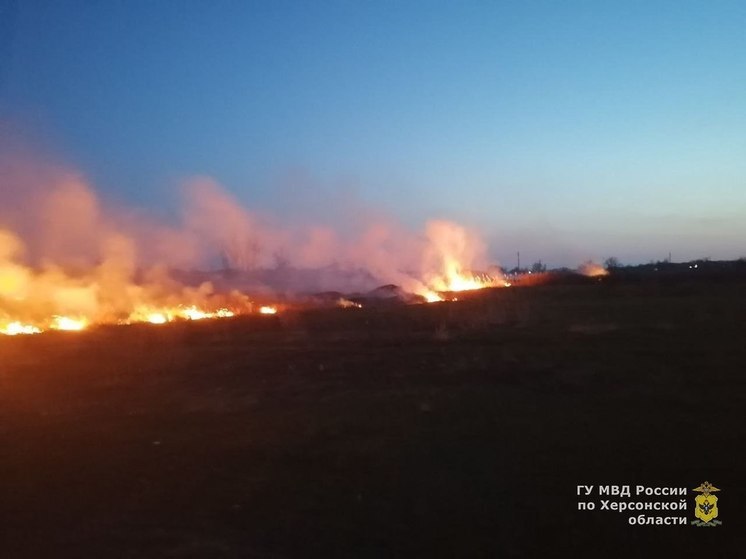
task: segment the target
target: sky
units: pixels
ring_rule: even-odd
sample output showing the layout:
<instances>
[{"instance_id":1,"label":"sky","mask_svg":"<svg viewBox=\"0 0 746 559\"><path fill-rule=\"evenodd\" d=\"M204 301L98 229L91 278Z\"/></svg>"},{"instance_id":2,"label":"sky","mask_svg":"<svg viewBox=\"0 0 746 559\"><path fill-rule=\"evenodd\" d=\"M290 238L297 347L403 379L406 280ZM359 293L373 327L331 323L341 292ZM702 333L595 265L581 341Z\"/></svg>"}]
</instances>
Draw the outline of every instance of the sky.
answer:
<instances>
[{"instance_id":1,"label":"sky","mask_svg":"<svg viewBox=\"0 0 746 559\"><path fill-rule=\"evenodd\" d=\"M82 1L0 0L0 134L17 136L79 168L104 196L168 213L175 205L179 181L194 175L212 176L247 206L290 220L311 219L334 225L344 207L371 207L418 229L430 218L448 218L471 225L483 232L493 259L512 266L519 250L523 264L540 259L551 265L572 265L589 258L616 257L625 264L661 259L738 258L746 253L746 2L726 1L443 2L389 1Z\"/></svg>"}]
</instances>

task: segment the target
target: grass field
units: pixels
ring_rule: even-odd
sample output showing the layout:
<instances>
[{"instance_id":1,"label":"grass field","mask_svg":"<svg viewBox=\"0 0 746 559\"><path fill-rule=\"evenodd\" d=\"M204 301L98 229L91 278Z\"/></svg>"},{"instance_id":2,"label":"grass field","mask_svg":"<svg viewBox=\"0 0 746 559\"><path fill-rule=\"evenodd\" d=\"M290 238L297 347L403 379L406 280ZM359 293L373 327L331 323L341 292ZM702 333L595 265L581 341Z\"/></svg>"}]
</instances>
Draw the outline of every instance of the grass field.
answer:
<instances>
[{"instance_id":1,"label":"grass field","mask_svg":"<svg viewBox=\"0 0 746 559\"><path fill-rule=\"evenodd\" d=\"M0 557L192 557L553 557L744 556L746 374L746 285L739 283L600 283L487 290L456 302L400 307L326 310L157 326L143 325L0 339ZM694 488L706 479L720 488L720 526L710 531L691 526L629 526L626 512L578 511L576 485L622 484ZM687 493L688 511L669 514L694 519L692 493Z\"/></svg>"}]
</instances>

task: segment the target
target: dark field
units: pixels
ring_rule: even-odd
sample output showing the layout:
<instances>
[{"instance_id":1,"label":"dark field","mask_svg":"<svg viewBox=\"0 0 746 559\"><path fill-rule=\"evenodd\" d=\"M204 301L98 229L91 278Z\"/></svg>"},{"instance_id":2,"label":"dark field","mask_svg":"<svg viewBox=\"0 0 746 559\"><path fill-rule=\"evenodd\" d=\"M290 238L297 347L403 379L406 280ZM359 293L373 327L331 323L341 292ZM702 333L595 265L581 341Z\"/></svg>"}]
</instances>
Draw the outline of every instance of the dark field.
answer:
<instances>
[{"instance_id":1,"label":"dark field","mask_svg":"<svg viewBox=\"0 0 746 559\"><path fill-rule=\"evenodd\" d=\"M186 558L405 557L745 557L746 455L744 432L746 393L746 287L743 283L605 284L502 289L454 303L373 309L320 310L291 315L157 326L132 326L0 340L0 557ZM629 526L627 513L577 511L576 485L623 484L694 488L707 479L720 488L720 526L713 530L688 526ZM693 493L686 494L688 510L645 514L693 518Z\"/></svg>"}]
</instances>

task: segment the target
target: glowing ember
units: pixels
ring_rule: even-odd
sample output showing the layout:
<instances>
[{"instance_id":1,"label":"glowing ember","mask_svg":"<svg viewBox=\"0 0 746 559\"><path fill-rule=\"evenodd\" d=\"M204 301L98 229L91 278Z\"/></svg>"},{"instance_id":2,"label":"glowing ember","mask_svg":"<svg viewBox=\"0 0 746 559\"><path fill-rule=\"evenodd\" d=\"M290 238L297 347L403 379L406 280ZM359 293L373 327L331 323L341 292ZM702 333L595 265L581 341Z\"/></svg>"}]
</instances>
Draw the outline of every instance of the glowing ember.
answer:
<instances>
[{"instance_id":1,"label":"glowing ember","mask_svg":"<svg viewBox=\"0 0 746 559\"><path fill-rule=\"evenodd\" d=\"M340 298L337 302L337 306L344 308L362 308L362 304L354 302L344 298Z\"/></svg>"},{"instance_id":2,"label":"glowing ember","mask_svg":"<svg viewBox=\"0 0 746 559\"><path fill-rule=\"evenodd\" d=\"M51 326L52 329L68 331L79 331L85 329L89 323L84 319L75 319L64 316L54 316Z\"/></svg>"},{"instance_id":3,"label":"glowing ember","mask_svg":"<svg viewBox=\"0 0 746 559\"><path fill-rule=\"evenodd\" d=\"M272 315L277 313L277 309L275 307L269 306L264 306L260 307L259 312L262 314Z\"/></svg>"},{"instance_id":4,"label":"glowing ember","mask_svg":"<svg viewBox=\"0 0 746 559\"><path fill-rule=\"evenodd\" d=\"M41 333L41 329L32 325L23 324L20 322L16 321L10 323L3 327L0 327L0 334L11 335L15 335L36 334Z\"/></svg>"}]
</instances>

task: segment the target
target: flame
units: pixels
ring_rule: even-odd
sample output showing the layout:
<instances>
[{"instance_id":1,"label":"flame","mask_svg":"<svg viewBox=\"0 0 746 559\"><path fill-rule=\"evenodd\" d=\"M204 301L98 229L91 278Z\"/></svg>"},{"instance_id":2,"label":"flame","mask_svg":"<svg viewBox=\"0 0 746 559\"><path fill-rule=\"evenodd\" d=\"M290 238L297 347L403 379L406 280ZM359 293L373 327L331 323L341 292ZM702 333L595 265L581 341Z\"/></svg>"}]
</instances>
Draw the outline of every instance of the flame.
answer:
<instances>
[{"instance_id":1,"label":"flame","mask_svg":"<svg viewBox=\"0 0 746 559\"><path fill-rule=\"evenodd\" d=\"M130 324L138 322L163 324L178 320L200 320L229 317L252 310L250 299L241 292L215 293L212 282L205 281L196 286L185 285L174 279L168 271L184 258L190 263L189 237L165 227L129 222L129 215L109 214L86 184L74 176L52 172L38 188L37 196L29 199L28 215L8 213L0 203L0 335L37 334L52 330L79 332L101 324ZM25 191L26 182L18 184L19 197Z\"/></svg>"},{"instance_id":2,"label":"flame","mask_svg":"<svg viewBox=\"0 0 746 559\"><path fill-rule=\"evenodd\" d=\"M472 231L448 221L432 221L427 224L426 233L428 248L425 254L425 271L422 281L413 292L421 296L428 302L444 301L443 293L468 291L494 287L509 287L510 283L504 280L501 274L497 272L493 274L479 273L472 271L485 263L485 248L478 236Z\"/></svg>"},{"instance_id":3,"label":"flame","mask_svg":"<svg viewBox=\"0 0 746 559\"><path fill-rule=\"evenodd\" d=\"M194 306L192 306L183 310L183 316L190 320L199 320L211 317L211 313L206 312L199 309Z\"/></svg>"},{"instance_id":4,"label":"flame","mask_svg":"<svg viewBox=\"0 0 746 559\"><path fill-rule=\"evenodd\" d=\"M152 324L163 324L177 320L197 320L234 317L236 313L226 308L220 308L215 311L209 311L201 309L194 305L186 307L177 307L161 309L153 309L145 307L136 309L128 318L124 323L148 322Z\"/></svg>"},{"instance_id":5,"label":"flame","mask_svg":"<svg viewBox=\"0 0 746 559\"><path fill-rule=\"evenodd\" d=\"M41 333L41 329L32 325L26 324L16 321L9 323L3 327L0 327L0 334L11 335L36 334Z\"/></svg>"},{"instance_id":6,"label":"flame","mask_svg":"<svg viewBox=\"0 0 746 559\"><path fill-rule=\"evenodd\" d=\"M499 277L494 277L490 275L473 273L462 271L461 266L455 261L449 261L446 271L443 274L430 277L428 284L417 289L415 293L421 296L429 303L444 301L446 299L440 294L448 292L457 292L470 291L493 287L510 287L511 283ZM457 300L455 297L449 300Z\"/></svg>"},{"instance_id":7,"label":"flame","mask_svg":"<svg viewBox=\"0 0 746 559\"><path fill-rule=\"evenodd\" d=\"M50 326L52 329L68 331L79 331L85 329L88 325L88 321L83 318L77 318L77 319L65 316L53 316L53 320Z\"/></svg>"},{"instance_id":8,"label":"flame","mask_svg":"<svg viewBox=\"0 0 746 559\"><path fill-rule=\"evenodd\" d=\"M0 212L0 335L36 334L51 330L83 331L101 324L165 323L223 318L245 313L278 314L277 305L254 306L243 293L218 294L209 280L193 287L178 282L167 270L191 270L217 247L225 254L229 265L243 269L265 267L268 256L281 252L296 234L260 227L257 220L215 185L195 183L184 223L176 229L130 218L129 212L111 213L88 186L74 174L44 171L38 194L29 199L29 214ZM400 285L404 291L421 295L427 302L445 301L444 292L463 291L508 284L497 277L469 272L483 264L484 247L473 233L451 222L428 222L425 236L415 237L383 225L370 227L360 239L344 242L325 230L312 231L311 243L291 252L304 265L321 267L340 258L346 267L367 269L372 277ZM360 304L343 298L337 303L344 308L361 308ZM25 177L16 188L21 194L27 190ZM36 168L28 180L37 180Z\"/></svg>"},{"instance_id":9,"label":"flame","mask_svg":"<svg viewBox=\"0 0 746 559\"><path fill-rule=\"evenodd\" d=\"M179 318L184 318L190 320L197 320L217 318L226 318L235 316L235 313L226 308L220 308L213 312L205 311L194 306L191 306L183 309L178 309L174 311L174 315Z\"/></svg>"},{"instance_id":10,"label":"flame","mask_svg":"<svg viewBox=\"0 0 746 559\"><path fill-rule=\"evenodd\" d=\"M344 308L362 308L363 305L359 303L354 302L344 298L340 298L337 302L337 306Z\"/></svg>"},{"instance_id":11,"label":"flame","mask_svg":"<svg viewBox=\"0 0 746 559\"><path fill-rule=\"evenodd\" d=\"M506 286L504 281L492 277L486 274L472 274L461 270L457 263L452 263L444 276L436 279L432 285L439 291L447 291L456 292L476 290L491 287L495 287Z\"/></svg>"},{"instance_id":12,"label":"flame","mask_svg":"<svg viewBox=\"0 0 746 559\"><path fill-rule=\"evenodd\" d=\"M207 311L193 305L186 307L182 306L156 309L147 307L138 307L125 319L116 321L104 320L98 321L94 324L103 324L114 323L123 325L137 323L165 324L177 320L197 320L233 317L237 313L227 308L220 308L214 311ZM4 323L0 320L0 334L5 335L39 334L47 330L78 331L85 330L95 322L85 317L73 317L61 315L53 315L51 319L33 324L15 320Z\"/></svg>"},{"instance_id":13,"label":"flame","mask_svg":"<svg viewBox=\"0 0 746 559\"><path fill-rule=\"evenodd\" d=\"M439 294L434 291L428 289L424 289L426 290L416 293L420 295L425 298L426 302L430 303L442 301L444 300Z\"/></svg>"},{"instance_id":14,"label":"flame","mask_svg":"<svg viewBox=\"0 0 746 559\"><path fill-rule=\"evenodd\" d=\"M33 324L29 324L18 321L13 321L9 322L4 325L0 324L0 334L9 335L37 334L41 333L46 329L69 331L78 331L83 330L88 327L89 323L85 318L74 318L66 316L54 315L45 327Z\"/></svg>"},{"instance_id":15,"label":"flame","mask_svg":"<svg viewBox=\"0 0 746 559\"><path fill-rule=\"evenodd\" d=\"M443 275L431 277L428 285L423 285L419 286L415 289L414 293L424 298L427 303L439 302L446 300L441 293L456 292L470 291L493 287L510 287L511 283L501 278L495 278L487 274L472 274L459 271L455 266ZM449 300L456 301L456 297Z\"/></svg>"},{"instance_id":16,"label":"flame","mask_svg":"<svg viewBox=\"0 0 746 559\"><path fill-rule=\"evenodd\" d=\"M146 317L147 322L154 324L163 324L169 321L169 319L167 315L163 313L149 313Z\"/></svg>"}]
</instances>

